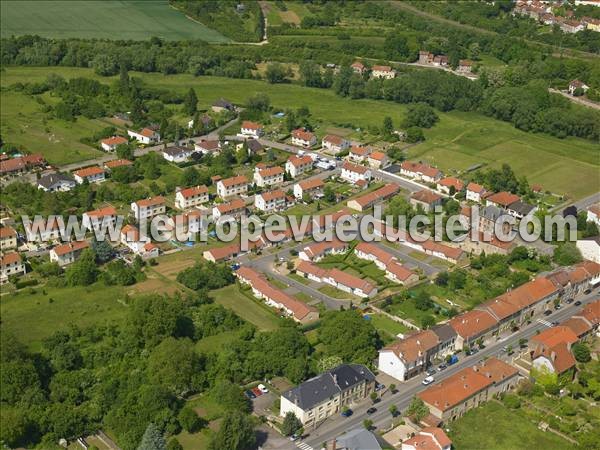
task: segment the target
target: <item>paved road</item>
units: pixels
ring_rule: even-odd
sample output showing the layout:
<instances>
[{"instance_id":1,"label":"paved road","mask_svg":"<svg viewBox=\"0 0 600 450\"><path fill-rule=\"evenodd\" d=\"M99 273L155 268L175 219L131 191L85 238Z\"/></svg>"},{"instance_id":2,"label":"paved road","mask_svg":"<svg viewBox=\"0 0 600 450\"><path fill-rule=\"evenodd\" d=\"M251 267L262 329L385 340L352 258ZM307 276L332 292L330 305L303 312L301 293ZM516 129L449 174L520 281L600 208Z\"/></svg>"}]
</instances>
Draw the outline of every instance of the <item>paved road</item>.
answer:
<instances>
[{"instance_id":1,"label":"paved road","mask_svg":"<svg viewBox=\"0 0 600 450\"><path fill-rule=\"evenodd\" d=\"M374 243L377 245L381 246L381 248L395 256L405 262L409 262L408 267L415 266L421 269L427 277L434 275L441 271L441 269L426 263L426 262L420 260L409 255L410 252L417 251L406 247L401 245L403 244L398 244L398 246L391 246L385 245L381 243Z\"/></svg>"},{"instance_id":2,"label":"paved road","mask_svg":"<svg viewBox=\"0 0 600 450\"><path fill-rule=\"evenodd\" d=\"M406 409L414 396L425 388L421 383L425 375L421 375L405 383L397 382L398 391L395 395L388 392L383 394L380 402L375 405L377 411L370 416L366 415L366 410L373 405L368 401L364 402L358 407L353 409L354 413L350 418L344 418L338 415L328 419L315 430L311 429L305 431L310 434L302 442L314 449L320 448L321 443L328 441L351 429L362 427L363 420L367 418L373 421L374 426L381 430L389 428L391 421L391 416L388 410L390 405L395 404L400 412ZM435 377L437 381L445 379L466 367L470 367L485 357L502 355L502 347L509 344L518 349L518 341L523 338L527 339L535 335L537 331L548 327L537 320L531 324L522 328L517 332L502 340L489 344L486 348L471 356L461 358L458 363L439 373ZM583 306L598 297L598 288L591 294L577 298L584 304L580 306L566 305L548 317L543 316L543 321L556 321L561 322L579 312Z\"/></svg>"}]
</instances>

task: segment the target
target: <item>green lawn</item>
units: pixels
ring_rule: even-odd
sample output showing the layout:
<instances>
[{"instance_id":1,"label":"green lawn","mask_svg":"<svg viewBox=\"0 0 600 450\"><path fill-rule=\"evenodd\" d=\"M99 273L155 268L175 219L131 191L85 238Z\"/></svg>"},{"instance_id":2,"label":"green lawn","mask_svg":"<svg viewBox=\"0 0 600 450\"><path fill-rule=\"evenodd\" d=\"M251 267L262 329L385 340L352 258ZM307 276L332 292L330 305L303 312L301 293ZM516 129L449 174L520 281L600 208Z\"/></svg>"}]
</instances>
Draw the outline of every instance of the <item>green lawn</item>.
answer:
<instances>
[{"instance_id":1,"label":"green lawn","mask_svg":"<svg viewBox=\"0 0 600 450\"><path fill-rule=\"evenodd\" d=\"M0 297L0 309L2 320L1 329L3 333L8 332L14 334L20 341L36 350L40 347L42 340L59 330L63 330L70 324L75 324L82 327L121 319L128 308L124 304L124 291L123 287L112 286L108 287L103 284L99 283L88 287L70 287L62 288L34 287L33 292L28 288L24 289L16 295L11 294Z\"/></svg>"},{"instance_id":2,"label":"green lawn","mask_svg":"<svg viewBox=\"0 0 600 450\"><path fill-rule=\"evenodd\" d=\"M559 450L573 447L571 443L552 433L539 430L535 424L531 422L518 410L509 410L499 403L492 401L480 407L469 411L461 418L449 424L450 431L449 436L453 442L453 448L461 450L511 450L528 448L532 449Z\"/></svg>"},{"instance_id":3,"label":"green lawn","mask_svg":"<svg viewBox=\"0 0 600 450\"><path fill-rule=\"evenodd\" d=\"M246 294L241 292L238 286L234 284L217 290L211 291L211 296L213 296L216 302L231 309L242 318L252 323L262 330L272 330L278 327L280 323L280 319L276 315L274 311L270 310L267 306L260 304L258 300L251 299L251 291Z\"/></svg>"},{"instance_id":4,"label":"green lawn","mask_svg":"<svg viewBox=\"0 0 600 450\"><path fill-rule=\"evenodd\" d=\"M155 36L168 40L185 40L198 39L216 43L229 42L229 39L218 32L188 18L181 12L171 7L167 0L139 1L67 1L45 0L41 1L19 0L2 0L1 5L1 37L5 38L14 35L36 34L44 37L57 38L87 38L133 40L145 40Z\"/></svg>"},{"instance_id":5,"label":"green lawn","mask_svg":"<svg viewBox=\"0 0 600 450\"><path fill-rule=\"evenodd\" d=\"M237 331L228 331L217 334L213 336L209 336L201 339L197 341L195 346L197 350L202 352L209 353L216 353L226 348L228 344L236 340L237 336Z\"/></svg>"},{"instance_id":6,"label":"green lawn","mask_svg":"<svg viewBox=\"0 0 600 450\"><path fill-rule=\"evenodd\" d=\"M396 337L400 333L405 334L411 331L409 328L401 323L397 322L382 314L369 314L370 320L374 327L379 331L387 334L392 337Z\"/></svg>"},{"instance_id":7,"label":"green lawn","mask_svg":"<svg viewBox=\"0 0 600 450\"><path fill-rule=\"evenodd\" d=\"M390 313L399 317L410 321L414 323L418 326L421 326L421 320L426 316L433 316L436 320L436 322L444 318L440 315L435 314L434 310L430 309L425 311L416 308L414 299L410 298L391 305L385 310Z\"/></svg>"}]
</instances>

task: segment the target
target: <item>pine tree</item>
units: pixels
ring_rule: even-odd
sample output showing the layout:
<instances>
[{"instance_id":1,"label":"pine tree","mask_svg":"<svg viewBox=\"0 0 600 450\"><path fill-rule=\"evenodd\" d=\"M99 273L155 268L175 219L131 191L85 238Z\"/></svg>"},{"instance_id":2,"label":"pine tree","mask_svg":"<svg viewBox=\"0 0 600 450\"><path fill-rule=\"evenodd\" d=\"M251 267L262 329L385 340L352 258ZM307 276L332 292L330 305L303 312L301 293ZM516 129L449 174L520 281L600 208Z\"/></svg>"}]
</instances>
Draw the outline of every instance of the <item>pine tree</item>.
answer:
<instances>
[{"instance_id":1,"label":"pine tree","mask_svg":"<svg viewBox=\"0 0 600 450\"><path fill-rule=\"evenodd\" d=\"M150 423L147 428L137 449L138 450L166 450L166 443L164 438L159 429L152 423Z\"/></svg>"},{"instance_id":2,"label":"pine tree","mask_svg":"<svg viewBox=\"0 0 600 450\"><path fill-rule=\"evenodd\" d=\"M195 92L193 88L190 88L190 89L184 99L184 110L188 115L192 116L196 113L197 109L198 98L197 97Z\"/></svg>"}]
</instances>

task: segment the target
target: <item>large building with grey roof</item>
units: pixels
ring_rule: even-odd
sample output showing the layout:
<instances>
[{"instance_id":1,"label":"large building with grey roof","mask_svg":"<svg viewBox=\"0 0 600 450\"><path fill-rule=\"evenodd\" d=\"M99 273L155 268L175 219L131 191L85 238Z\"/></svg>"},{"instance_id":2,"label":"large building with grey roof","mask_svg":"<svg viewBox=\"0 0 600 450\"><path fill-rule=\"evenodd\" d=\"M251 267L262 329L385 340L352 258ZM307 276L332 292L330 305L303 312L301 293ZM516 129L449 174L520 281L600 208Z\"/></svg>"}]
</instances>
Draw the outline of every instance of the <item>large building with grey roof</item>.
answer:
<instances>
[{"instance_id":1,"label":"large building with grey roof","mask_svg":"<svg viewBox=\"0 0 600 450\"><path fill-rule=\"evenodd\" d=\"M282 393L280 412L281 416L285 416L289 412L293 412L305 426L315 425L330 416L341 412L343 407L351 405L367 398L374 391L376 382L373 373L364 366L356 364L343 364L306 381L294 388Z\"/></svg>"}]
</instances>

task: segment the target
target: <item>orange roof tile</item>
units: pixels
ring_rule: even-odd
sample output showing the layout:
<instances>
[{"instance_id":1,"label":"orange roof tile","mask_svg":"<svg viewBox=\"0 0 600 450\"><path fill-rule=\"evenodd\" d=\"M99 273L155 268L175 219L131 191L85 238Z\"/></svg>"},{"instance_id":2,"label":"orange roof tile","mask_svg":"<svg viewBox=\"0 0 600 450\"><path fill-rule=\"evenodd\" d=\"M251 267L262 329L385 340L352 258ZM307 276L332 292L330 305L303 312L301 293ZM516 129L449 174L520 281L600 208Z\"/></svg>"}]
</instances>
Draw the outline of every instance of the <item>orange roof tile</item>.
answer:
<instances>
[{"instance_id":1,"label":"orange roof tile","mask_svg":"<svg viewBox=\"0 0 600 450\"><path fill-rule=\"evenodd\" d=\"M72 173L76 176L81 177L79 178L84 178L96 175L104 174L104 170L99 167L95 166L94 167L90 167L78 170Z\"/></svg>"},{"instance_id":2,"label":"orange roof tile","mask_svg":"<svg viewBox=\"0 0 600 450\"><path fill-rule=\"evenodd\" d=\"M71 242L56 246L52 249L59 257L66 254L84 249L89 247L89 242L85 241L77 241Z\"/></svg>"},{"instance_id":3,"label":"orange roof tile","mask_svg":"<svg viewBox=\"0 0 600 450\"><path fill-rule=\"evenodd\" d=\"M417 361L420 358L425 357L427 353L436 347L439 343L439 338L432 330L423 330L412 334L385 347L386 350L390 350L406 363Z\"/></svg>"},{"instance_id":4,"label":"orange roof tile","mask_svg":"<svg viewBox=\"0 0 600 450\"><path fill-rule=\"evenodd\" d=\"M148 207L160 205L165 204L166 200L163 196L154 196L156 197L152 197L145 199L139 200L135 202L138 206L139 207Z\"/></svg>"},{"instance_id":5,"label":"orange roof tile","mask_svg":"<svg viewBox=\"0 0 600 450\"><path fill-rule=\"evenodd\" d=\"M248 184L248 179L243 175L239 175L237 176L232 177L225 179L223 179L219 181L224 187L229 187L237 185Z\"/></svg>"},{"instance_id":6,"label":"orange roof tile","mask_svg":"<svg viewBox=\"0 0 600 450\"><path fill-rule=\"evenodd\" d=\"M208 193L208 188L203 185L200 185L183 189L182 189L178 192L185 198L187 198L199 195Z\"/></svg>"},{"instance_id":7,"label":"orange roof tile","mask_svg":"<svg viewBox=\"0 0 600 450\"><path fill-rule=\"evenodd\" d=\"M22 258L20 254L16 252L12 252L4 255L5 256L0 257L0 266L4 267L12 264L17 263L22 261Z\"/></svg>"},{"instance_id":8,"label":"orange roof tile","mask_svg":"<svg viewBox=\"0 0 600 450\"><path fill-rule=\"evenodd\" d=\"M496 204L506 207L515 202L520 200L520 196L504 191L497 193L493 194L488 197L487 196L487 200Z\"/></svg>"}]
</instances>

